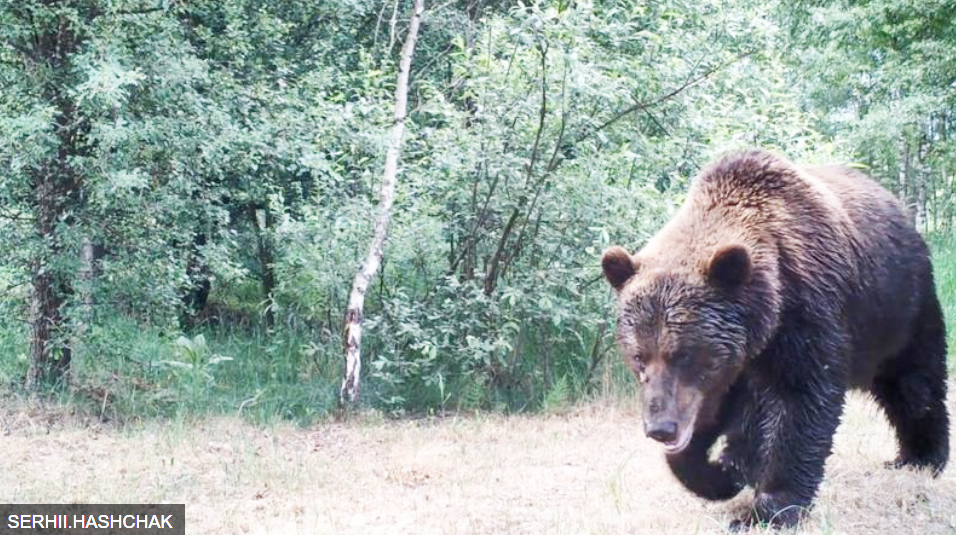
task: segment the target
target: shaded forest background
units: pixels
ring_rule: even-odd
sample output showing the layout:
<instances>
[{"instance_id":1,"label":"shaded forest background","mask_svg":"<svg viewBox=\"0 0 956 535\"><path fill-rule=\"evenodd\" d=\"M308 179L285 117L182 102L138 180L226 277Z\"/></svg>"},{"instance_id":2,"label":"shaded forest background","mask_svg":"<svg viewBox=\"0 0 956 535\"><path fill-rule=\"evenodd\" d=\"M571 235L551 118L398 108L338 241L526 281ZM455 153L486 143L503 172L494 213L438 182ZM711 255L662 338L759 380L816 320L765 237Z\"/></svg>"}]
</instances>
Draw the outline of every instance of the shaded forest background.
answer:
<instances>
[{"instance_id":1,"label":"shaded forest background","mask_svg":"<svg viewBox=\"0 0 956 535\"><path fill-rule=\"evenodd\" d=\"M427 2L410 80L408 121L393 218L383 264L366 297L364 403L392 413L457 410L538 410L631 388L614 355L611 296L599 273L598 255L610 243L638 248L678 207L689 180L706 160L727 149L761 145L803 162L845 161L863 169L899 195L934 247L938 283L952 329L956 300L954 111L956 107L956 4L935 0L803 0L792 2L741 0L451 0ZM0 380L8 392L38 392L90 406L107 418L235 411L255 419L285 418L308 421L335 408L342 371L342 322L350 285L371 235L392 110L396 67L412 4L405 0L285 1L281 0L0 0L0 318Z\"/></svg>"}]
</instances>

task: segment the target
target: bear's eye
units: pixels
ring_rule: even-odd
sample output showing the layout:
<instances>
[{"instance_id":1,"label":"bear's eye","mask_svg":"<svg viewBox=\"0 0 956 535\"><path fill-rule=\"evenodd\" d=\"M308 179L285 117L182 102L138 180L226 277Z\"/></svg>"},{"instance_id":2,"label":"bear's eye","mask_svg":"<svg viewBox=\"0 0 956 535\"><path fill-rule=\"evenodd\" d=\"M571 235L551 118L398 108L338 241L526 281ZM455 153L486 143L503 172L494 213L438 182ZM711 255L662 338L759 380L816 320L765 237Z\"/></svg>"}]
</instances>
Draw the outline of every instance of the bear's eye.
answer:
<instances>
[{"instance_id":1,"label":"bear's eye","mask_svg":"<svg viewBox=\"0 0 956 535\"><path fill-rule=\"evenodd\" d=\"M641 359L641 355L636 354L632 356L631 361L631 365L640 383L646 383L648 379L645 370L645 363Z\"/></svg>"},{"instance_id":2,"label":"bear's eye","mask_svg":"<svg viewBox=\"0 0 956 535\"><path fill-rule=\"evenodd\" d=\"M687 352L677 352L672 354L669 360L672 366L684 366L690 364L692 360L691 354Z\"/></svg>"},{"instance_id":3,"label":"bear's eye","mask_svg":"<svg viewBox=\"0 0 956 535\"><path fill-rule=\"evenodd\" d=\"M633 354L630 359L630 364L636 373L643 374L645 368L645 364L642 358L642 354Z\"/></svg>"}]
</instances>

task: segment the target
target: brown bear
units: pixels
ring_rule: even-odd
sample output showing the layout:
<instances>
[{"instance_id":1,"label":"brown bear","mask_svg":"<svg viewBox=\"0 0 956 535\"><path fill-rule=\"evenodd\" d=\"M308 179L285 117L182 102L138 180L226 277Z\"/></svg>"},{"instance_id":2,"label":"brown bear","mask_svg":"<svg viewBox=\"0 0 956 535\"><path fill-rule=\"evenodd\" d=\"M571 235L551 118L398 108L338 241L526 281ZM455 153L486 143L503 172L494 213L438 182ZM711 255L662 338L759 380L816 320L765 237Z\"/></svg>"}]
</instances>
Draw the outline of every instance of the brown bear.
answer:
<instances>
[{"instance_id":1,"label":"brown bear","mask_svg":"<svg viewBox=\"0 0 956 535\"><path fill-rule=\"evenodd\" d=\"M900 450L895 466L929 467L937 475L948 459L948 416L946 406L945 324L935 290L928 248L893 196L861 173L841 166L799 166L763 150L747 150L720 157L697 176L676 216L634 256L617 246L603 253L602 268L618 297L618 339L624 358L640 380L645 433L665 445L666 458L675 476L690 490L709 500L729 499L748 484L757 491L752 509L735 527L755 524L794 525L809 506L821 482L848 388L871 392L896 430ZM723 451L713 461L710 450L720 436L726 437Z\"/></svg>"}]
</instances>

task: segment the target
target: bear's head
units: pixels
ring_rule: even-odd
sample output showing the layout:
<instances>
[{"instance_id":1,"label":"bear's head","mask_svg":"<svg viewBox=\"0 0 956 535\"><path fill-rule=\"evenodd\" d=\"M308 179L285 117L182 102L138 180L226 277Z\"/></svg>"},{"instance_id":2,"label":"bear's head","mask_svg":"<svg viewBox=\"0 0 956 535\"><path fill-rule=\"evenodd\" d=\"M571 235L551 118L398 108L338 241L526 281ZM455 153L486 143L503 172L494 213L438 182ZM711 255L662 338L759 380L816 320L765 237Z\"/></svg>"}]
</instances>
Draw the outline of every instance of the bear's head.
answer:
<instances>
[{"instance_id":1,"label":"bear's head","mask_svg":"<svg viewBox=\"0 0 956 535\"><path fill-rule=\"evenodd\" d=\"M669 265L631 255L621 247L612 247L603 254L602 263L604 275L618 295L618 338L622 354L640 382L645 432L650 437L663 443L668 454L677 454L687 447L696 428L706 425L716 418L721 399L742 370L748 354L748 308L744 294L753 274L751 255L745 245L727 244L718 247L698 265Z\"/></svg>"}]
</instances>

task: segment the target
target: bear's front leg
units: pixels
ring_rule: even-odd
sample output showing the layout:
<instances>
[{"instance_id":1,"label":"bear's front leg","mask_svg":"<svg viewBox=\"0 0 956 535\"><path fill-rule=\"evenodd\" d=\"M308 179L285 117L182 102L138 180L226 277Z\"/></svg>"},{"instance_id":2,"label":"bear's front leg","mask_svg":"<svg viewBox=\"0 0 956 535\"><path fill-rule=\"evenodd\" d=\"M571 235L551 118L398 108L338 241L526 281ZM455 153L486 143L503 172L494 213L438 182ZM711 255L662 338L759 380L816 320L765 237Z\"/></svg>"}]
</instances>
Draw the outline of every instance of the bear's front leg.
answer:
<instances>
[{"instance_id":1,"label":"bear's front leg","mask_svg":"<svg viewBox=\"0 0 956 535\"><path fill-rule=\"evenodd\" d=\"M730 450L730 442L718 460L714 461L710 460L710 452L719 437L726 432L747 399L744 384L735 384L721 399L709 401L719 405L718 413L710 418L702 419L705 423L694 430L694 435L684 451L667 456L667 463L674 475L688 490L707 500L728 500L740 493L746 485L744 476L731 461Z\"/></svg>"},{"instance_id":2,"label":"bear's front leg","mask_svg":"<svg viewBox=\"0 0 956 535\"><path fill-rule=\"evenodd\" d=\"M668 464L676 478L690 491L707 500L727 500L737 495L746 485L740 473L722 458L716 462L710 460L709 453L720 434L720 430L716 427L710 428L696 430L690 442L684 451L666 456Z\"/></svg>"},{"instance_id":3,"label":"bear's front leg","mask_svg":"<svg viewBox=\"0 0 956 535\"><path fill-rule=\"evenodd\" d=\"M769 524L776 527L795 525L807 511L823 479L824 467L830 455L834 432L839 424L846 389L838 365L833 365L833 355L840 355L838 347L817 332L815 337L800 335L781 337L780 344L785 349L774 354L761 356L763 372L756 378L760 383L754 401L759 406L752 407L756 416L750 423L746 433L756 439L759 464L755 483L756 497L750 511L741 519L731 524L732 528L748 527L757 524ZM802 363L802 373L795 366L796 354Z\"/></svg>"}]
</instances>

